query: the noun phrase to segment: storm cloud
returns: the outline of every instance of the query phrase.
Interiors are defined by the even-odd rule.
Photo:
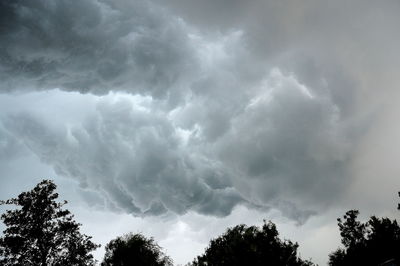
[[[0,89],[3,98],[0,125],[1,146],[5,152],[17,150],[23,144],[59,175],[77,180],[83,192],[92,195],[90,203],[140,216],[172,213],[180,215],[192,211],[207,215],[226,216],[239,204],[261,210],[276,208],[292,219],[303,222],[311,215],[325,210],[335,204],[352,180],[349,168],[359,142],[373,125],[371,116],[379,112],[379,105],[392,95],[396,85],[387,82],[394,77],[399,54],[395,52],[399,41],[396,31],[398,5],[393,2],[382,4],[355,1],[351,3],[310,1],[302,3],[267,1],[161,1],[85,0],[73,2],[61,0],[7,1],[0,2]]]
[[[4,116],[3,123],[8,132],[23,143],[44,162],[52,166],[59,175],[69,177],[79,181],[84,191],[97,194],[97,202],[92,202],[116,211],[124,211],[137,215],[160,215],[166,213],[182,214],[193,211],[208,215],[225,216],[239,203],[257,209],[279,208],[286,216],[303,223],[309,215],[326,207],[346,183],[345,168],[351,145],[347,145],[350,138],[345,120],[341,118],[338,107],[327,97],[314,96],[292,76],[285,76],[275,68],[255,89],[247,91],[251,97],[240,96],[236,107],[225,108],[217,102],[208,103],[211,109],[203,110],[204,99],[195,97],[186,101],[184,105],[167,112],[159,101],[149,97],[113,94],[101,97],[93,96],[80,104],[68,97],[85,98],[89,96],[56,91],[52,92],[49,100],[57,102],[62,99],[66,104],[57,106],[50,112],[38,112],[35,106],[28,106],[20,110],[11,110]],[[76,108],[82,109],[80,118],[74,115]],[[61,123],[57,117],[64,117]],[[68,102],[76,102],[72,107]]]
[[[196,59],[192,57],[192,52],[184,23],[177,18],[171,17],[161,9],[145,1],[98,1],[86,0],[72,3],[68,1],[20,1],[2,1],[0,5],[1,67],[2,91],[21,90],[38,90],[58,88],[78,91],[84,93],[105,94],[113,89],[153,95],[157,97],[167,96],[181,86],[186,77],[191,75],[192,68],[196,66]]]

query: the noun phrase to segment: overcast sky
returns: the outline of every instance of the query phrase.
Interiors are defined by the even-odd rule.
[[[299,1],[237,0],[79,0],[1,0],[0,5],[0,179],[0,198],[5,199],[31,188],[43,178],[55,179],[62,197],[69,200],[69,208],[83,225],[83,230],[103,245],[96,253],[97,260],[102,259],[104,243],[126,232],[141,232],[156,239],[177,264],[184,264],[203,252],[210,239],[219,235],[228,227],[241,223],[261,225],[263,219],[275,221],[282,236],[299,242],[302,257],[324,265],[330,253],[340,245],[336,218],[351,208],[359,209],[363,218],[373,214],[396,217],[397,193],[400,189],[400,122],[400,52],[400,5],[399,1],[330,1],[308,0]]]

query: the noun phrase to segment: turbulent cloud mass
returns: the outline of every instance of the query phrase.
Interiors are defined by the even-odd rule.
[[[192,52],[184,23],[177,18],[169,16],[159,8],[144,1],[96,1],[86,0],[73,3],[69,1],[7,1],[1,2],[1,67],[2,91],[38,89],[39,90],[57,88],[97,94],[105,94],[111,90],[121,90],[161,97],[171,93],[182,85],[186,76],[190,74],[189,68],[193,61]]]
[[[84,0],[78,1],[56,0],[1,0],[0,8],[0,165],[6,166],[34,155],[59,176],[78,182],[81,195],[90,206],[121,214],[131,214],[138,217],[156,217],[202,215],[221,218],[229,216],[237,207],[265,213],[273,209],[278,210],[286,217],[302,225],[310,217],[349,205],[345,202],[365,188],[372,194],[360,176],[370,173],[364,165],[382,164],[386,152],[382,148],[375,153],[369,143],[398,148],[398,141],[386,145],[386,132],[390,131],[394,121],[382,117],[396,117],[399,79],[398,75],[400,38],[398,32],[400,5],[395,1],[268,1],[261,0],[243,1],[200,1]],[[394,193],[399,184],[392,176],[400,173],[395,165],[386,163],[378,175],[389,182],[380,194]]]

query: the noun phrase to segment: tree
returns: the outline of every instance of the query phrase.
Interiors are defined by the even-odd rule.
[[[342,239],[341,241],[345,248],[340,248],[331,254],[329,256],[329,265],[335,266],[344,265],[380,265],[385,262],[390,261],[399,264],[400,262],[400,228],[396,220],[391,220],[387,218],[378,218],[373,216],[365,223],[358,221],[357,217],[359,213],[357,210],[350,210],[343,216],[344,220],[339,218],[338,221],[339,228]]]
[[[211,241],[204,254],[196,258],[192,263],[193,266],[201,266],[206,265],[210,266],[217,265],[250,265],[255,266],[259,265],[294,266],[299,266],[314,265],[309,261],[303,260],[298,257],[297,252],[298,244],[287,240],[281,241],[275,225],[271,222],[266,223],[265,220],[262,228],[254,226],[238,225],[232,228],[228,228],[224,234]]]
[[[1,205],[9,204],[18,206],[16,209],[8,210],[0,216],[6,227],[4,234],[0,239],[0,265],[24,265],[28,266],[33,265],[37,266],[52,265],[56,266],[67,265],[79,266],[84,265],[94,265],[95,262],[90,252],[96,249],[99,245],[94,244],[89,236],[80,233],[79,231],[81,224],[77,223],[73,220],[73,215],[67,210],[61,209],[67,202],[60,203],[56,201],[59,193],[55,193],[56,185],[51,180],[43,180],[30,191],[21,193],[18,197],[0,202]]]
[[[155,243],[154,238],[147,238],[141,234],[134,234],[130,233],[110,241],[105,247],[106,251],[104,259],[101,265],[104,266],[122,266],[126,265],[167,266],[173,265],[171,259],[163,253],[159,245]]]

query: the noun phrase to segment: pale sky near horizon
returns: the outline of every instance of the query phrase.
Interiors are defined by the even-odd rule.
[[[2,0],[0,6],[0,199],[9,198],[31,188],[42,179],[54,179],[62,197],[69,201],[68,207],[83,225],[83,230],[103,246],[94,254],[98,260],[102,259],[105,244],[117,236],[130,232],[141,232],[156,239],[176,264],[185,264],[202,253],[210,240],[236,224],[261,225],[264,218],[275,222],[282,237],[299,242],[301,257],[325,265],[329,254],[341,245],[336,219],[350,209],[360,209],[362,220],[373,214],[399,219],[396,209],[400,187],[400,166],[397,160],[400,156],[400,89],[400,32],[400,3],[396,1],[353,1],[185,0],[79,0]]]

